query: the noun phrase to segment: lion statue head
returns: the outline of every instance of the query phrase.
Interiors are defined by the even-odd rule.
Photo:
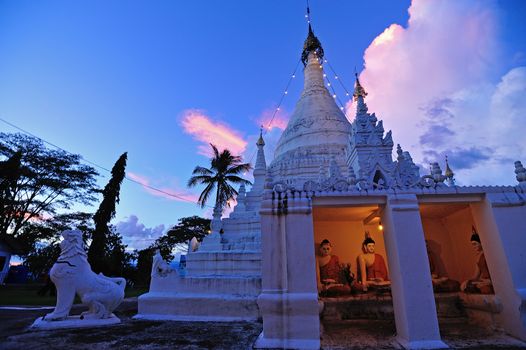
[[[61,233],[63,239],[60,244],[61,250],[61,254],[58,260],[65,260],[74,256],[79,255],[86,257],[86,253],[83,238],[82,232],[79,230],[66,230]]]

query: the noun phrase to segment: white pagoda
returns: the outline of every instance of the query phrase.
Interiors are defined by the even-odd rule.
[[[430,175],[421,176],[409,153],[397,146],[395,160],[392,156],[394,144],[390,131],[385,133],[382,121],[367,110],[365,90],[356,76],[354,95],[357,110],[350,123],[324,84],[323,49],[310,26],[302,57],[304,65],[304,89],[289,122],[278,143],[273,161],[266,167],[263,138],[259,139],[254,185],[249,193],[240,188],[238,204],[229,218],[221,220],[221,209],[215,208],[211,235],[207,236],[199,250],[188,254],[186,275],[153,275],[149,293],[139,297],[139,318],[194,320],[254,320],[262,317],[263,331],[254,346],[262,348],[320,349],[320,317],[325,305],[318,293],[316,277],[316,254],[318,243],[329,238],[341,260],[350,262],[353,269],[366,230],[374,236],[379,254],[386,256],[391,284],[392,303],[398,342],[406,348],[443,348],[447,346],[441,339],[426,245],[426,240],[439,248],[443,267],[449,277],[459,281],[468,279],[476,259],[471,252],[470,237],[473,226],[479,232],[495,294],[456,294],[468,311],[469,317],[526,341],[526,170],[519,161],[515,163],[518,186],[456,186],[449,164],[444,175],[437,162],[433,163]]]

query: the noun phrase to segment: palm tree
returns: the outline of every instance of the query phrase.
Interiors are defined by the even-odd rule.
[[[215,145],[210,144],[215,155],[210,159],[211,164],[210,168],[196,166],[188,183],[188,187],[193,187],[199,184],[207,185],[199,197],[198,204],[203,208],[215,188],[216,196],[216,207],[222,208],[226,204],[228,200],[234,198],[238,193],[230,184],[247,184],[251,185],[251,182],[240,177],[238,175],[251,169],[250,163],[241,163],[243,159],[239,156],[234,156],[227,148],[220,153]]]

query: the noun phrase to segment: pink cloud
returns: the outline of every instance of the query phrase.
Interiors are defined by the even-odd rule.
[[[374,112],[382,119],[387,130],[392,129],[394,140],[412,152],[416,161],[422,161],[422,147],[418,143],[419,137],[427,131],[424,109],[438,99],[451,98],[455,107],[468,91],[483,91],[478,86],[485,84],[498,63],[498,53],[496,2],[485,1],[477,2],[437,0],[413,0],[409,9],[410,18],[406,25],[392,24],[374,39],[364,53],[365,68],[360,75],[360,81],[369,94],[366,99],[370,112]],[[456,132],[463,127],[469,130],[474,130],[467,124],[471,122],[465,119],[465,124],[461,126],[458,120],[454,120]],[[353,120],[355,112],[355,104],[350,102],[347,106],[349,115]],[[480,111],[471,109],[471,114],[480,116]]]
[[[417,163],[422,163],[426,160],[444,162],[444,156],[463,155],[453,166],[458,184],[514,184],[513,159],[525,159],[526,147],[521,137],[523,129],[518,127],[526,111],[526,104],[523,97],[526,91],[526,67],[510,67],[501,56],[504,48],[499,30],[506,23],[500,23],[498,1],[481,1],[413,0],[409,9],[409,22],[403,25],[392,24],[373,40],[364,53],[365,68],[360,75],[360,81],[369,94],[366,99],[370,112],[375,112],[387,130],[392,129],[394,141],[409,150]],[[353,119],[355,113],[355,103],[347,103],[348,113]],[[468,167],[461,164],[475,159]],[[491,157],[483,156],[491,148]]]
[[[127,172],[127,177],[136,182],[142,185],[145,191],[155,196],[156,196],[172,200],[187,202],[192,202],[197,203],[199,196],[195,194],[191,193],[184,189],[176,187],[171,187],[155,186],[151,184],[151,180],[141,175],[131,172]],[[158,188],[160,191],[155,190],[152,187]]]
[[[202,111],[194,109],[183,111],[183,117],[181,123],[185,132],[191,135],[195,140],[205,143],[198,146],[198,153],[207,156],[211,156],[211,149],[209,145],[211,143],[218,147],[219,150],[228,149],[234,154],[241,154],[245,150],[247,143],[243,138],[238,131],[232,128],[225,123],[213,120]]]
[[[275,128],[283,130],[287,127],[288,122],[291,116],[281,107],[277,112],[275,108],[271,108],[273,109],[268,109],[264,110],[257,120],[257,125],[262,127],[269,131]]]

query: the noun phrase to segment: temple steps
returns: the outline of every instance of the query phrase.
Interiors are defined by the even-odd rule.
[[[222,249],[225,251],[256,251],[260,252],[261,250],[261,242],[259,241],[255,241],[251,242],[244,242],[222,243]]]
[[[220,237],[216,235],[206,237],[197,251],[190,253],[186,255],[186,268],[180,273],[170,273],[167,277],[156,276],[151,279],[150,292],[139,297],[139,308],[137,318],[157,320],[204,321],[255,321],[260,317],[257,302],[257,297],[261,291],[261,225],[258,217],[244,211],[243,215],[223,220],[223,233]]]
[[[187,255],[187,276],[212,275],[252,276],[255,275],[261,276],[261,251],[234,250],[226,251],[198,251]]]
[[[251,296],[216,294],[207,294],[163,292],[150,292],[139,297],[138,315],[134,318],[142,319],[161,320],[196,321],[256,321],[259,317],[259,312],[255,297]]]
[[[215,275],[211,276],[176,276],[173,281],[169,281],[157,280],[152,282],[151,289],[161,292],[173,292],[185,294],[229,294],[239,296],[244,296],[257,297],[261,289],[261,278],[258,276],[249,276],[245,277],[237,276],[220,276]],[[174,287],[171,291],[160,284],[168,282]]]
[[[261,251],[261,240],[259,234],[241,235],[234,235],[227,233],[225,233],[222,238],[221,243],[223,251]]]
[[[389,294],[379,295],[369,293],[333,298],[320,298],[323,304],[323,308],[320,316],[324,320],[344,320],[367,319],[382,319],[387,320],[394,319],[394,313],[393,309],[392,298]],[[435,300],[438,317],[442,319],[447,318],[461,318],[467,316],[461,300],[457,293],[440,293],[435,295]]]
[[[222,227],[225,233],[233,236],[241,234],[250,234],[254,233],[259,234],[261,231],[261,226],[260,219],[254,215],[249,217],[245,217],[227,218],[223,219],[222,223]]]

